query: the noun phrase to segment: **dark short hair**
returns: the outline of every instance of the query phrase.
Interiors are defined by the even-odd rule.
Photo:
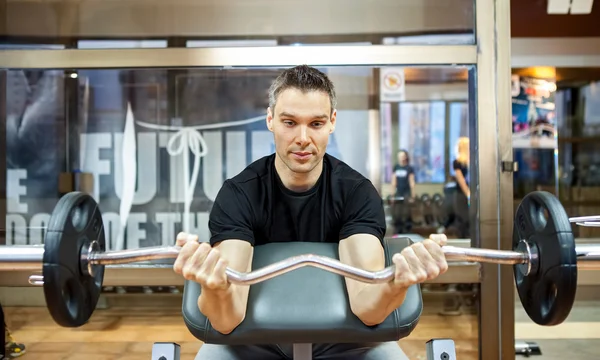
[[[331,113],[335,109],[337,102],[334,85],[327,75],[315,68],[305,65],[300,65],[283,71],[273,82],[269,90],[269,106],[274,110],[279,94],[288,88],[294,88],[303,92],[314,91],[320,91],[325,93],[330,97]]]

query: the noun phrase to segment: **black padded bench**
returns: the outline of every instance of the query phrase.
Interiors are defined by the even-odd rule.
[[[409,335],[417,325],[422,311],[422,302],[420,286],[411,287],[402,306],[397,309],[381,324],[371,327],[364,325],[352,312],[349,306],[344,277],[313,267],[304,267],[251,286],[246,317],[244,321],[230,334],[224,335],[214,330],[208,320],[198,309],[197,302],[201,289],[196,282],[186,281],[184,290],[182,311],[186,326],[195,337],[207,344],[245,345],[270,343],[283,344],[294,344],[294,359],[312,359],[312,343],[347,343],[396,341]],[[257,269],[292,256],[311,253],[338,259],[338,244],[300,242],[302,243],[276,243],[255,247],[252,269]],[[406,237],[385,238],[386,266],[392,265],[391,256],[411,244],[411,239]],[[428,353],[434,348],[428,342]]]

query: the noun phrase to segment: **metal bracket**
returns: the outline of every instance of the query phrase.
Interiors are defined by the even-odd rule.
[[[510,173],[514,172],[518,172],[518,163],[514,161],[502,161],[501,164],[501,171],[504,172],[510,172]]]
[[[456,360],[456,354],[454,341],[451,339],[430,339],[426,344],[426,348],[427,360]]]
[[[180,360],[180,345],[175,343],[157,342],[153,344],[151,360]]]

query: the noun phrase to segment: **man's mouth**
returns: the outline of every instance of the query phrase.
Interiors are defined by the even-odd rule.
[[[311,152],[292,152],[293,156],[298,159],[300,160],[304,160],[309,158],[312,154]]]

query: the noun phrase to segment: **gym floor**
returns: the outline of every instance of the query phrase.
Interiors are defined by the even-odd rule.
[[[8,324],[16,340],[26,344],[27,352],[21,359],[68,360],[82,359],[99,360],[148,360],[151,354],[152,344],[159,341],[180,343],[182,350],[182,360],[192,360],[201,343],[190,334],[182,321],[180,295],[165,294],[116,296],[109,299],[110,309],[97,309],[89,323],[80,328],[73,329],[61,328],[54,323],[44,307],[5,307]],[[584,302],[577,304],[567,322],[555,327],[540,327],[531,323],[518,303],[516,309],[516,324],[515,331],[517,339],[538,342],[544,355],[533,358],[544,360],[569,358],[578,360],[597,359],[600,352],[600,302]],[[425,310],[419,324],[409,338],[400,341],[400,345],[411,359],[425,359],[425,342],[434,337],[449,337],[455,340],[458,360],[477,359],[477,316],[465,308],[461,315],[445,316],[438,314],[443,307],[438,297],[425,300]],[[517,359],[525,358],[517,355]]]

